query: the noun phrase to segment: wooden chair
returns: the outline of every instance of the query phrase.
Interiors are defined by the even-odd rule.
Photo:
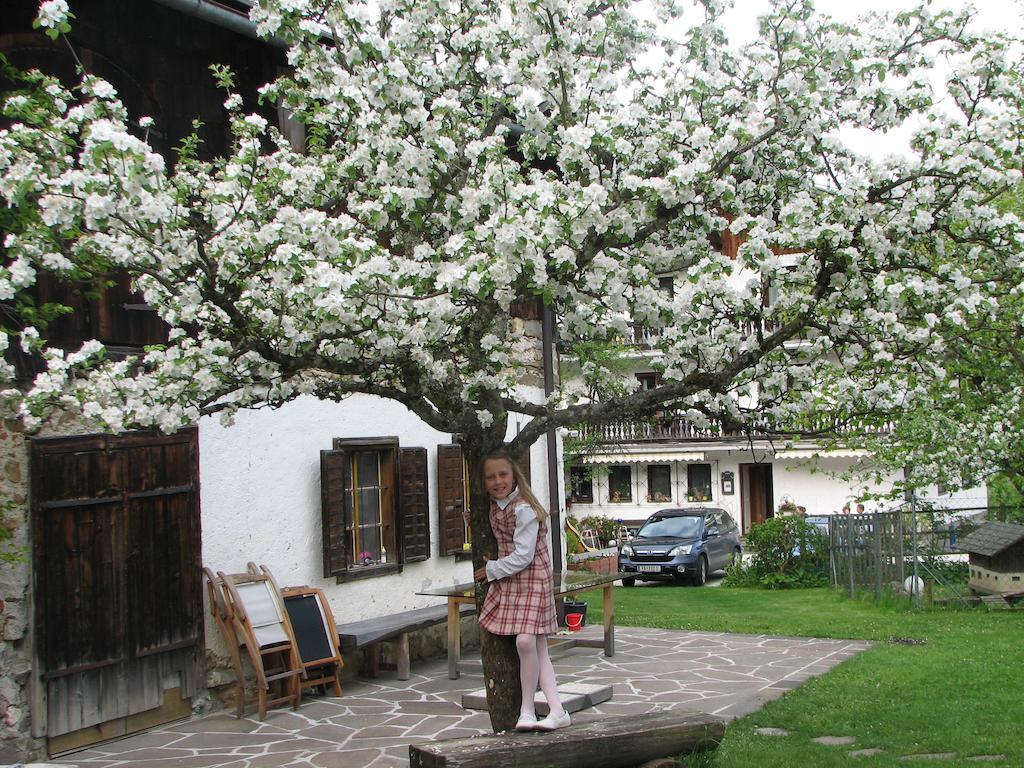
[[[337,629],[328,601],[321,590],[307,586],[287,587],[281,592],[297,640],[299,653],[306,674],[301,683],[302,688],[311,688],[323,685],[330,688],[335,696],[341,696],[340,672],[344,665],[339,645]]]
[[[280,591],[270,572],[266,568],[258,569],[253,563],[249,563],[247,572],[239,574],[217,573],[216,579],[224,600],[223,605],[211,597],[211,609],[230,617],[230,621],[218,622],[222,627],[226,641],[235,648],[233,659],[238,679],[239,693],[238,717],[244,713],[244,675],[237,649],[244,646],[257,678],[258,714],[260,720],[265,719],[267,708],[288,702],[296,709],[301,703],[301,677],[306,673],[298,653],[297,644]],[[271,684],[281,689],[271,695]],[[224,625],[230,626],[230,630],[225,630]],[[214,584],[208,573],[207,579]]]
[[[240,649],[242,642],[235,631],[234,618],[229,604],[226,598],[224,586],[220,578],[208,567],[203,567],[203,572],[207,581],[207,589],[211,614],[215,621],[228,648],[235,671],[238,689],[236,698],[237,702],[236,713],[238,718],[243,717],[245,706],[245,677],[241,662]]]

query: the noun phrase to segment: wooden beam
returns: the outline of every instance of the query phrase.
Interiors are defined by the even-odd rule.
[[[530,732],[487,735],[410,746],[410,768],[493,768],[497,766],[514,766],[518,768],[546,768],[553,766],[580,768],[628,768],[656,758],[715,749],[724,737],[726,720],[711,715],[674,712],[656,712],[648,714],[623,716],[582,723],[549,733]]]

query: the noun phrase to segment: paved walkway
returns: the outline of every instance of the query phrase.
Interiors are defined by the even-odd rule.
[[[223,713],[198,718],[73,754],[55,762],[87,768],[353,768],[408,768],[408,745],[489,732],[488,715],[460,707],[461,695],[484,687],[480,674],[465,674],[457,681],[448,681],[446,660],[440,660],[414,663],[412,678],[406,682],[386,677],[347,683],[342,698],[307,698],[298,710],[273,710],[261,724],[255,717],[240,720]],[[616,629],[616,657],[606,660],[598,649],[574,649],[554,662],[559,683],[572,681],[613,685],[613,699],[573,716],[576,723],[608,716],[666,710],[711,713],[733,719],[748,713],[868,647],[866,642],[662,630],[626,627]],[[600,627],[587,627],[584,634],[600,637]]]

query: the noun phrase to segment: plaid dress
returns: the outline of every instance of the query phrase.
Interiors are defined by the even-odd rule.
[[[489,632],[498,635],[529,634],[551,634],[557,632],[556,614],[553,596],[553,581],[546,522],[539,523],[537,542],[533,559],[524,569],[508,577],[491,581],[479,617],[479,625]],[[514,551],[514,536],[516,521],[516,508],[525,504],[522,500],[513,501],[503,510],[492,500],[490,506],[490,523],[497,541],[499,557],[505,557]]]

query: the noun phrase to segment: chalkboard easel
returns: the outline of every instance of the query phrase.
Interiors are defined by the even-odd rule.
[[[282,595],[296,639],[300,658],[306,671],[302,684],[303,689],[322,685],[331,686],[335,696],[341,696],[340,671],[344,665],[338,645],[336,625],[328,603],[321,590],[309,587],[291,587],[282,590]]]

